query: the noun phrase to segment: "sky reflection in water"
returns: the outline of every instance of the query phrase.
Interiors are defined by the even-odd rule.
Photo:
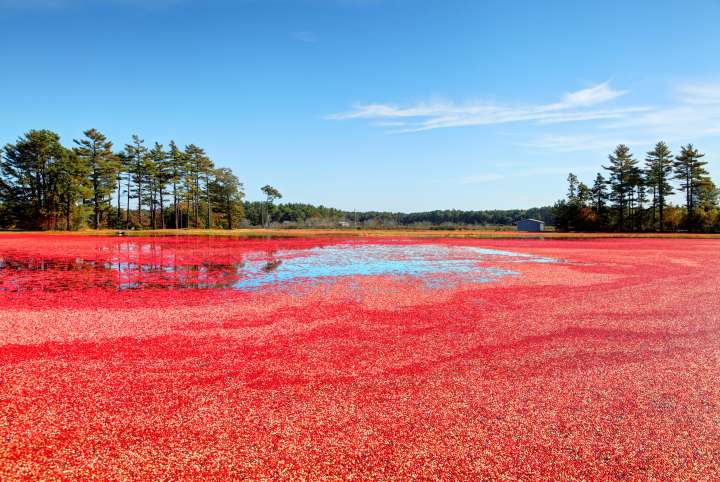
[[[270,251],[254,251],[238,253],[237,262],[218,264],[207,261],[184,262],[176,260],[175,253],[166,247],[151,262],[143,261],[136,254],[146,249],[145,245],[130,246],[131,242],[110,255],[93,259],[71,258],[49,260],[16,256],[6,253],[0,256],[0,276],[3,280],[0,291],[19,291],[34,290],[53,291],[101,286],[123,290],[149,288],[181,289],[185,288],[255,290],[268,286],[283,286],[301,282],[326,282],[338,277],[359,276],[399,276],[417,278],[432,287],[446,285],[454,280],[480,283],[519,274],[507,267],[507,263],[550,263],[558,260],[522,253],[466,246],[451,246],[435,244],[339,244],[334,246]],[[504,267],[492,266],[499,261],[503,262]],[[42,279],[42,286],[38,286],[38,279]],[[38,271],[43,272],[41,277],[36,276]]]
[[[267,270],[267,261],[247,260],[243,269],[243,277],[233,286],[237,289],[253,289],[269,284],[283,284],[298,280],[319,279],[347,276],[369,276],[388,275],[416,277],[431,285],[441,282],[449,274],[471,282],[486,282],[503,276],[514,275],[518,272],[486,265],[492,259],[516,262],[556,262],[554,259],[507,251],[470,247],[455,247],[439,245],[340,245],[330,247],[314,248],[300,252],[294,251],[277,252],[274,259],[279,263],[275,269]]]

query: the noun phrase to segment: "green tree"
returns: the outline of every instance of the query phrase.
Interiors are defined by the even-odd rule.
[[[203,177],[205,181],[206,199],[207,197],[207,183],[209,179],[209,173],[213,166],[212,162],[203,149],[193,144],[189,144],[185,149],[184,155],[187,160],[187,164],[188,168],[186,172],[187,183],[188,207],[192,209],[194,224],[196,228],[200,226],[201,199],[203,194]]]
[[[629,149],[625,144],[619,144],[612,154],[608,156],[609,160],[609,166],[602,167],[610,172],[609,182],[610,188],[610,199],[614,202],[614,206],[617,216],[617,221],[616,225],[619,230],[624,230],[627,224],[626,219],[632,215],[632,211],[634,200],[635,185],[638,177],[638,170],[637,163]]]
[[[150,162],[148,168],[149,199],[151,211],[151,225],[153,229],[157,228],[158,208],[159,208],[160,226],[163,230],[165,226],[164,209],[165,190],[171,177],[170,169],[171,169],[169,154],[164,150],[164,146],[156,142],[153,148],[149,153],[148,158]]]
[[[112,193],[115,188],[119,166],[112,149],[113,144],[107,139],[105,135],[93,128],[83,132],[85,138],[73,141],[78,147],[74,148],[78,157],[83,160],[88,167],[90,184],[92,190],[91,194],[93,209],[93,229],[99,229],[101,222],[101,214],[109,209]]]
[[[71,230],[83,224],[84,219],[77,219],[73,223],[73,219],[77,209],[78,204],[85,198],[92,196],[93,191],[91,181],[91,167],[73,150],[66,149],[59,162],[54,164],[51,168],[56,178],[56,183],[57,195],[60,201],[65,220],[64,229]]]
[[[212,221],[213,215],[212,205],[213,207],[213,201],[211,193],[211,184],[213,177],[216,172],[213,164],[211,160],[204,168],[205,191],[206,203],[207,214],[207,218],[206,228],[211,229],[213,225]]]
[[[128,184],[128,189],[126,226],[129,228],[131,223],[130,214],[130,201],[131,197],[137,198],[137,222],[141,228],[143,224],[142,213],[144,180],[146,180],[148,164],[147,160],[148,150],[144,143],[145,141],[137,135],[133,135],[131,143],[125,146],[126,157],[129,161],[128,172],[129,179],[134,183],[135,191],[135,195],[132,197],[130,182]]]
[[[607,181],[601,173],[597,173],[595,180],[591,189],[591,194],[593,202],[593,207],[598,215],[601,217],[608,200]]]
[[[275,188],[269,185],[266,185],[260,189],[266,195],[265,208],[264,225],[269,228],[270,222],[270,210],[275,200],[282,198],[282,194]]]
[[[175,229],[181,228],[180,211],[180,201],[183,195],[182,181],[186,177],[186,173],[188,166],[188,162],[186,156],[177,146],[175,141],[171,141],[169,147],[168,159],[169,165],[169,181],[172,186],[173,206],[173,220]]]
[[[664,231],[665,225],[665,208],[667,204],[667,197],[675,193],[670,182],[673,171],[673,158],[672,153],[667,144],[661,141],[656,144],[653,150],[647,153],[646,162],[646,176],[647,184],[651,191],[653,200],[652,203],[653,214],[652,219],[653,229],[655,228],[656,216],[655,212],[657,209],[659,228],[660,232]]]
[[[230,169],[216,169],[204,150],[191,144],[182,152],[173,141],[168,152],[157,141],[150,151],[140,137],[134,134],[122,153],[113,153],[111,141],[95,128],[83,131],[83,138],[74,140],[73,149],[64,148],[57,133],[47,130],[32,130],[0,150],[0,227],[16,227],[32,229],[72,229],[89,224],[96,229],[109,224],[145,227],[143,217],[149,212],[149,226],[164,228],[171,216],[176,228],[182,227],[181,203],[187,199],[187,226],[194,218],[194,226],[200,227],[201,212],[206,227],[212,227],[216,218],[231,228],[243,214],[242,186]],[[166,212],[166,202],[172,194],[173,213]],[[136,218],[132,219],[131,199],[137,200]],[[123,194],[127,195],[123,221]],[[213,206],[219,206],[218,217],[213,214]],[[113,209],[113,196],[118,204]]]
[[[210,188],[213,203],[218,206],[225,219],[225,225],[226,229],[233,229],[235,222],[243,215],[243,207],[242,200],[244,196],[243,185],[230,169],[226,168],[219,168],[214,171]]]
[[[117,190],[116,195],[116,227],[119,228],[123,226],[122,211],[122,205],[123,193],[127,194],[127,205],[126,207],[129,213],[130,187],[130,182],[131,182],[129,173],[131,162],[131,160],[128,156],[126,151],[115,152],[115,157],[117,161],[116,186]],[[126,187],[124,192],[122,186],[125,181]]]
[[[577,176],[573,173],[569,173],[567,178],[568,186],[568,191],[567,196],[568,202],[572,203],[577,201],[577,197],[579,182]]]
[[[709,180],[708,173],[704,166],[708,163],[702,160],[705,155],[696,149],[691,143],[686,146],[682,146],[680,154],[675,158],[674,167],[675,176],[680,182],[680,186],[685,195],[686,217],[686,226],[688,230],[693,230],[697,221],[695,209],[699,199],[701,186]]]
[[[591,190],[584,182],[580,182],[577,187],[577,202],[582,208],[588,205],[592,197]]]
[[[705,230],[711,230],[720,228],[720,210],[718,210],[718,202],[720,195],[720,191],[711,179],[708,176],[701,185],[699,189],[697,206],[696,210],[698,217],[698,225]]]
[[[56,229],[61,207],[61,202],[57,187],[59,169],[55,166],[62,163],[68,154],[66,149],[61,145],[59,135],[49,130],[31,130],[12,144],[6,144],[0,163],[0,179],[4,208],[8,213],[12,223],[22,227],[33,228]]]

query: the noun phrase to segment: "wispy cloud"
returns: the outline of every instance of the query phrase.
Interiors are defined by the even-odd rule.
[[[557,152],[596,151],[609,151],[614,147],[621,143],[631,146],[642,145],[648,145],[653,141],[653,137],[628,137],[625,133],[620,132],[610,134],[606,133],[600,134],[592,133],[582,134],[545,134],[533,137],[522,144],[533,149],[547,150]]]
[[[532,177],[548,175],[554,176],[571,172],[578,174],[596,172],[599,166],[587,164],[589,165],[561,166],[529,167],[516,169],[502,174],[494,173],[479,173],[468,175],[459,179],[459,184],[466,185],[489,183],[499,181],[504,179]]]
[[[542,104],[514,104],[494,102],[476,102],[461,104],[450,101],[429,101],[406,105],[378,103],[358,105],[352,110],[327,116],[329,120],[367,120],[374,126],[382,128],[388,133],[404,133],[465,126],[483,126],[514,123],[534,126],[524,139],[515,143],[531,148],[559,152],[607,150],[621,142],[632,146],[649,145],[661,139],[671,142],[693,142],[701,138],[720,134],[720,83],[686,83],[675,86],[670,101],[660,105],[618,105],[617,100],[627,96],[628,91],[615,89],[607,81],[584,89],[564,94],[557,102]],[[571,129],[561,128],[557,124],[579,124]],[[476,181],[481,183],[486,175],[482,174]]]
[[[720,104],[720,83],[707,83],[703,84],[688,84],[679,86],[677,89],[684,103],[694,105]]]
[[[562,101],[555,105],[559,108],[565,107],[569,108],[587,106],[591,106],[602,103],[607,102],[624,95],[629,92],[626,90],[620,91],[612,89],[607,81],[596,86],[565,94]]]
[[[661,137],[671,142],[675,140],[683,142],[693,141],[700,138],[715,135],[720,132],[720,84],[681,84],[675,88],[674,104],[653,108],[652,110],[602,125],[602,129],[611,132],[634,132],[644,136]]]
[[[575,122],[604,119],[621,119],[631,113],[646,111],[646,107],[633,106],[618,108],[598,108],[598,104],[604,104],[625,95],[628,91],[614,90],[607,81],[578,91],[566,93],[558,102],[546,104],[507,104],[491,102],[478,102],[459,104],[449,101],[421,102],[407,106],[379,103],[358,105],[352,110],[327,116],[328,120],[342,120],[359,119],[391,121],[397,124],[397,129],[393,132],[413,132],[444,128],[527,122],[542,124]]]

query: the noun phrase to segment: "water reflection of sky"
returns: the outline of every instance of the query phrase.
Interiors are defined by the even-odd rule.
[[[301,280],[316,280],[348,276],[374,276],[383,275],[416,277],[431,285],[441,282],[449,274],[471,282],[486,282],[505,276],[518,274],[510,269],[487,266],[494,260],[517,262],[553,262],[557,260],[522,253],[473,247],[456,247],[440,245],[340,245],[301,251],[281,251],[274,255],[275,269],[269,269],[267,260],[247,259],[242,269],[241,277],[233,287],[237,289],[254,289],[269,284],[283,284]]]
[[[139,247],[125,246],[111,253],[106,250],[96,259],[74,257],[49,259],[31,257],[0,255],[0,291],[58,291],[102,286],[121,290],[151,288],[178,289],[232,289],[246,291],[260,289],[267,286],[282,286],[305,282],[327,282],[338,278],[356,276],[390,276],[415,278],[431,286],[440,286],[457,281],[482,283],[518,273],[509,267],[514,263],[548,263],[558,260],[523,253],[466,246],[452,246],[436,244],[341,244],[331,246],[302,249],[239,251],[221,263],[212,262],[212,255],[203,257],[203,247],[192,251],[194,261],[177,257],[173,248],[160,249],[147,259],[137,255]]]

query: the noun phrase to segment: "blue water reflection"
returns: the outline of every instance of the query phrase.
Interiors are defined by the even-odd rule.
[[[285,284],[297,281],[318,280],[348,276],[369,276],[388,275],[416,277],[431,286],[447,280],[448,275],[453,275],[465,281],[481,283],[491,281],[504,276],[518,275],[514,270],[489,266],[493,261],[545,263],[556,262],[555,259],[508,251],[471,247],[435,245],[339,245],[335,246],[300,250],[277,251],[272,260],[247,258],[238,274],[240,278],[234,285],[235,289],[247,290],[256,289],[269,284]]]

